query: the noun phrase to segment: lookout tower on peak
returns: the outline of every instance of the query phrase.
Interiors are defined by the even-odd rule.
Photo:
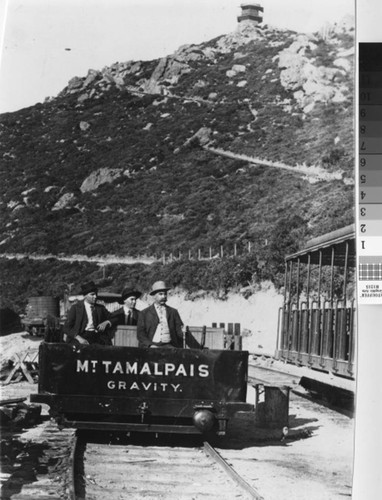
[[[264,8],[258,3],[247,2],[240,5],[242,10],[241,15],[237,19],[240,24],[243,21],[251,21],[257,25],[263,21],[262,13],[264,12]]]

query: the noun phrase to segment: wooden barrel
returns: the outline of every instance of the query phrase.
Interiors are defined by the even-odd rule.
[[[26,312],[29,318],[34,317],[46,318],[48,316],[59,317],[59,298],[51,296],[35,296],[29,298]]]

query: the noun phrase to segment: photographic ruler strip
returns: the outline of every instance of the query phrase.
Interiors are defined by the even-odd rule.
[[[358,262],[358,300],[360,304],[382,304],[382,43],[358,43],[358,73],[359,77],[358,98],[358,206],[358,240],[357,244]]]

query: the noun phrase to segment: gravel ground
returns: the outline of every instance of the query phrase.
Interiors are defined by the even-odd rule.
[[[278,429],[262,429],[256,428],[254,416],[242,415],[231,422],[228,435],[215,443],[224,458],[228,459],[240,473],[246,478],[247,482],[256,488],[265,500],[333,500],[351,497],[353,445],[353,419],[299,397],[291,397],[289,411],[289,433],[286,439],[282,442],[282,432]],[[26,382],[19,382],[1,387],[2,398],[28,397],[31,392],[37,391],[37,385]],[[36,427],[28,430],[23,438],[30,441],[39,440],[40,429]],[[254,392],[249,389],[248,400],[253,400]],[[43,407],[43,415],[47,415],[47,408]]]

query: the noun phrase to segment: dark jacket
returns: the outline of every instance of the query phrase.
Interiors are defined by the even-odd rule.
[[[71,342],[78,335],[82,336],[88,322],[88,318],[83,300],[73,304],[68,313],[64,328],[64,332],[67,336],[67,341]],[[110,320],[110,314],[104,306],[96,303],[95,305],[94,312],[95,327],[106,320]],[[100,338],[106,335],[104,334],[99,334]],[[99,342],[103,344],[104,340]]]
[[[127,324],[126,321],[125,312],[123,307],[122,307],[111,313],[110,318],[109,318],[113,326],[120,325],[137,325],[139,315],[139,311],[136,309],[132,309],[132,313],[129,319],[129,321]]]
[[[159,322],[159,318],[154,305],[154,304],[141,311],[140,312],[137,327],[137,336],[139,344],[139,347],[148,347],[152,344],[152,340]],[[171,344],[175,347],[182,347],[183,341],[182,327],[183,323],[177,310],[166,305],[166,313],[171,339]]]

